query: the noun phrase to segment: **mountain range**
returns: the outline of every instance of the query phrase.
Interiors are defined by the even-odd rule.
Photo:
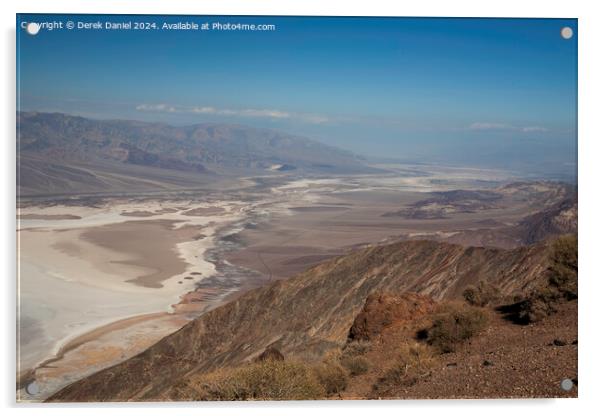
[[[239,125],[208,123],[183,126],[125,120],[97,120],[60,113],[22,112],[17,114],[18,184],[21,196],[49,194],[66,194],[123,191],[195,188],[214,182],[222,176],[233,177],[260,173],[289,172],[345,174],[374,171],[353,154],[306,138],[268,129],[255,128]]]

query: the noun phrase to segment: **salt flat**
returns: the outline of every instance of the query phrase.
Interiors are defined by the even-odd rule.
[[[243,205],[235,203],[193,204],[171,201],[145,201],[141,203],[114,201],[99,207],[73,206],[35,206],[21,209],[18,224],[19,266],[19,349],[18,372],[22,377],[41,363],[54,357],[65,344],[97,328],[122,319],[151,313],[173,311],[172,305],[179,303],[182,295],[195,289],[195,284],[200,280],[211,276],[215,271],[214,265],[205,260],[203,253],[213,246],[214,234],[218,228],[241,219]],[[134,218],[121,214],[142,209],[158,213],[148,218]],[[186,214],[190,209],[212,209],[208,215],[198,216]],[[168,332],[177,329],[183,322],[175,321],[175,325],[168,326]]]

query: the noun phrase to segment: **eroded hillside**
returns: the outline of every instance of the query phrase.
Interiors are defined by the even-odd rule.
[[[349,330],[370,294],[378,291],[399,294],[409,291],[429,296],[436,300],[459,298],[466,286],[482,280],[496,285],[504,296],[524,293],[540,285],[549,266],[549,245],[541,244],[509,250],[486,248],[476,248],[429,241],[409,241],[389,245],[372,247],[322,263],[286,281],[279,281],[249,292],[237,299],[202,316],[135,357],[70,385],[51,397],[50,401],[108,401],[153,400],[169,397],[169,389],[186,377],[224,367],[235,366],[253,359],[271,345],[286,355],[308,362],[320,361],[330,350],[340,349],[347,341]]]

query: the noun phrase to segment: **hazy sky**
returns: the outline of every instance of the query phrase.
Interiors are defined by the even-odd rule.
[[[21,21],[103,21],[186,22],[275,24],[275,31],[93,30],[42,30],[34,37],[19,29],[17,35],[18,50],[19,106],[21,110],[59,111],[101,118],[121,118],[163,121],[178,125],[212,121],[270,127],[301,134],[366,155],[500,166],[542,167],[551,170],[574,166],[576,151],[577,25],[576,19],[457,19],[377,18],[181,17],[20,15]],[[562,27],[572,27],[574,36],[568,40],[560,36]]]

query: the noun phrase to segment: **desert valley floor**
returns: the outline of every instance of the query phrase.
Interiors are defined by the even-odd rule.
[[[522,219],[561,202],[566,196],[566,187],[552,182],[526,182],[511,172],[421,165],[379,165],[387,173],[321,178],[298,178],[287,174],[245,178],[229,192],[199,191],[123,196],[89,196],[73,198],[23,198],[18,208],[17,229],[19,250],[18,399],[41,401],[67,384],[136,355],[186,323],[250,289],[274,280],[288,278],[322,261],[370,245],[413,239],[432,239],[468,245],[490,245],[509,249],[523,243],[514,231]]]

